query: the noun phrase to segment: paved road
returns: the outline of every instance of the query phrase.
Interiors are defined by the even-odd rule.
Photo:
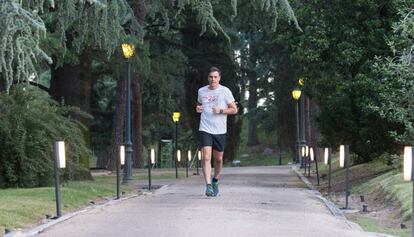
[[[256,236],[265,237],[286,236],[293,237],[297,236],[328,237],[366,237],[374,235],[354,229],[344,220],[333,216],[322,201],[315,196],[314,192],[305,188],[303,184],[290,167],[248,167],[244,168],[224,168],[221,183],[221,196],[214,198],[204,197],[204,186],[201,176],[182,180],[175,184],[164,187],[150,195],[144,195],[83,213],[49,228],[37,236],[42,237],[75,236],[102,237],[124,236],[137,237],[185,237],[189,236],[212,237],[248,237]]]

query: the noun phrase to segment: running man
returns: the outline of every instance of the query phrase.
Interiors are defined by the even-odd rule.
[[[227,87],[220,85],[221,73],[219,69],[215,67],[209,69],[208,80],[209,85],[203,87],[198,90],[198,99],[196,109],[197,113],[201,113],[199,131],[202,153],[202,161],[204,178],[206,183],[206,190],[205,194],[208,196],[217,196],[219,193],[219,182],[220,174],[223,164],[223,154],[226,142],[227,122],[227,115],[237,114],[238,110],[233,96],[231,92]],[[212,179],[211,177],[212,170],[211,165],[212,155],[214,155],[214,175]]]

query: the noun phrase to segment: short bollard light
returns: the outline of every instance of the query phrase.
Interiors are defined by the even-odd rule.
[[[120,165],[124,165],[125,163],[125,147],[126,146],[122,145],[120,147],[120,152],[119,156],[120,155],[119,157]]]
[[[191,150],[188,150],[187,158],[186,163],[186,176],[188,179],[188,173],[189,163],[191,160]]]
[[[177,150],[177,161],[180,162],[181,162],[181,151],[179,150]]]
[[[307,167],[306,150],[306,146],[302,146],[301,149],[301,154],[304,165],[303,168],[304,166],[304,172],[305,170],[304,174],[306,175]]]
[[[125,147],[124,145],[120,145],[119,148],[119,156],[117,160],[116,158],[116,199],[120,199],[120,169],[121,167],[119,166],[123,166],[125,163]]]
[[[151,163],[152,165],[155,164],[155,149],[151,149]]]
[[[312,146],[310,149],[310,157],[311,161],[314,161],[315,163],[316,172],[317,176],[317,183],[318,187],[320,185],[319,174],[318,165],[318,161],[316,157],[315,152]],[[309,168],[309,174],[310,172],[310,166]]]
[[[199,163],[201,160],[201,155],[202,157],[201,152],[202,151],[198,151],[198,159],[196,163],[197,165],[196,164],[197,168],[197,175],[199,175]]]
[[[148,158],[148,190],[151,190],[151,170],[152,166],[155,162],[155,149],[151,148],[150,151]]]
[[[314,161],[314,152],[313,147],[310,147],[309,153],[310,151],[310,157],[311,161]]]
[[[55,141],[53,148],[54,160],[55,180],[55,194],[56,202],[57,218],[61,217],[61,203],[60,182],[60,172],[59,170],[66,167],[65,145],[64,141],[57,141],[56,143]]]
[[[308,177],[310,177],[310,168],[311,164],[310,155],[310,151],[309,146],[306,145],[305,148],[305,153],[306,159],[304,160],[307,160],[308,164]],[[305,174],[306,172],[306,164],[305,166]]]
[[[405,181],[411,181],[413,182],[412,195],[412,219],[411,236],[414,237],[414,181],[414,160],[413,162],[414,154],[414,147],[412,146],[405,146],[404,149],[404,168],[403,166],[404,171],[403,176]]]
[[[340,145],[340,167],[346,169],[345,172],[345,207],[342,209],[348,209],[348,198],[350,194],[349,191],[349,145]]]
[[[325,165],[328,165],[328,195],[330,195],[331,187],[331,159],[332,149],[330,148],[325,148],[324,151],[324,161]]]
[[[404,149],[404,174],[403,174],[405,182],[406,181],[414,181],[414,177],[413,173],[414,171],[413,164],[414,166],[413,157],[413,149],[414,147],[410,146],[405,146]]]

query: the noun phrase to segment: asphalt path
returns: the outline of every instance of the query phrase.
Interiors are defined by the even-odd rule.
[[[173,184],[165,186],[150,194],[139,196],[83,212],[43,230],[37,237],[53,237],[64,236],[111,237],[118,236],[137,237],[185,237],[189,236],[212,237],[248,237],[256,236],[265,237],[286,236],[293,237],[297,236],[322,237],[358,237],[379,236],[372,233],[365,233],[344,219],[333,215],[315,191],[309,190],[290,167],[282,167],[248,167],[224,168],[220,183],[221,194],[217,197],[208,197],[204,196],[205,185],[201,176],[196,176],[186,179],[182,179]]]

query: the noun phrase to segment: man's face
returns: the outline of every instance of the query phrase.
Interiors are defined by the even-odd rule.
[[[220,76],[218,72],[216,71],[212,72],[211,72],[208,77],[209,85],[214,88],[218,86],[220,81]]]

